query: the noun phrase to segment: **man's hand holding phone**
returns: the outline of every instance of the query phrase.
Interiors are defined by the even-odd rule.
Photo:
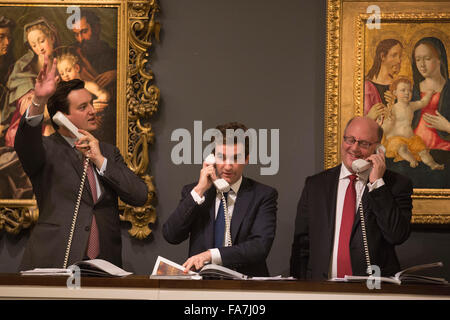
[[[212,186],[213,181],[217,179],[216,170],[215,165],[210,162],[209,162],[205,159],[201,170],[199,180],[197,185],[194,189],[195,193],[196,192],[201,198],[205,192]]]
[[[84,156],[88,158],[94,163],[97,168],[101,168],[104,160],[105,159],[101,153],[99,145],[99,141],[93,135],[87,131],[82,129],[77,130],[84,136],[76,141],[75,146]]]
[[[381,178],[382,178],[386,170],[385,155],[383,148],[380,148],[377,152],[368,157],[366,160],[371,162],[372,164],[372,169],[369,176],[369,182],[372,183]]]

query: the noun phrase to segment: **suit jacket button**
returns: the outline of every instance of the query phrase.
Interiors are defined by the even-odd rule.
[[[88,227],[87,225],[85,228],[85,231],[89,231],[90,229],[89,225]]]

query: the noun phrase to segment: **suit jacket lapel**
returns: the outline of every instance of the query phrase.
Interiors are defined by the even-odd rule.
[[[81,179],[82,175],[82,161],[79,155],[75,149],[57,132],[51,136],[60,144],[65,148],[65,153],[69,159],[73,166],[80,179]]]
[[[339,179],[341,168],[341,164],[340,166],[335,167],[328,177],[329,181],[325,185],[329,187],[326,191],[325,195],[329,196],[330,201],[325,201],[327,206],[326,211],[328,214],[328,233],[330,236],[330,247],[332,248],[335,229],[336,211],[337,193],[338,191]]]
[[[361,198],[361,202],[360,205],[362,206],[363,210],[364,218],[366,215],[366,213],[368,209],[368,188],[366,185],[364,188],[363,194]],[[361,222],[360,215],[360,209],[358,206],[355,215],[354,222],[352,228],[352,232],[351,236],[353,236],[358,226]]]
[[[248,207],[253,197],[252,189],[250,182],[247,178],[243,177],[243,179],[237,195],[236,200],[233,211],[231,222],[231,231],[232,243],[234,243],[237,237],[237,235],[243,220],[247,212]]]
[[[79,153],[57,132],[53,136],[55,139],[67,149],[66,152],[68,158],[76,172],[78,177],[81,184],[81,180],[83,173],[83,165],[84,163]],[[89,202],[93,202],[92,194],[86,177],[84,187],[83,194],[82,196],[84,200]]]
[[[99,175],[95,172],[96,170],[94,169],[94,174],[96,174],[98,179],[101,192],[100,197],[98,197],[96,203],[100,202],[104,197],[105,195],[105,189],[101,181],[100,175]],[[107,155],[105,153],[105,151],[102,146],[102,143],[100,143],[100,149],[101,153],[105,156],[106,159]],[[89,191],[91,194],[90,190]]]
[[[206,212],[209,221],[205,221],[206,225],[204,229],[204,236],[206,243],[207,248],[214,248],[214,236],[215,214],[216,192],[215,187],[213,186],[205,193],[205,199],[204,208],[209,212]]]
[[[95,203],[95,204],[99,202],[104,198],[105,194],[105,190],[103,186],[99,177],[99,175],[97,175],[97,177],[99,180],[99,184],[101,192],[100,195]],[[95,169],[94,170],[95,172]]]

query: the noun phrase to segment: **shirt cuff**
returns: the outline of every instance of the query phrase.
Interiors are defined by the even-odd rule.
[[[28,125],[34,127],[38,126],[43,119],[43,114],[44,113],[33,116],[30,116],[28,115],[30,106],[29,108],[27,108],[25,116],[25,119]]]
[[[369,189],[369,193],[370,192],[384,185],[385,185],[384,179],[380,178],[378,179],[373,183],[368,182],[367,185]]]
[[[205,197],[200,197],[197,192],[196,193],[194,189],[192,189],[191,194],[191,195],[196,203],[199,205],[200,205],[205,201]]]
[[[213,249],[209,249],[209,250],[211,254],[211,263],[218,265],[222,265],[222,262],[220,252],[218,248],[211,248]]]
[[[104,176],[106,169],[107,162],[107,158],[106,159],[105,157],[102,165],[100,169],[96,168],[97,172],[100,176]]]

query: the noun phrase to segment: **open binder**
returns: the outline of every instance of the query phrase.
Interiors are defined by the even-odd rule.
[[[133,274],[130,272],[128,272],[105,260],[99,259],[94,259],[92,260],[85,260],[76,263],[72,265],[80,268],[81,277],[82,276],[113,277],[122,277],[127,276]],[[73,274],[73,268],[37,268],[30,270],[24,271],[20,271],[21,275],[37,275],[60,276],[69,276]]]
[[[434,262],[436,263],[424,264],[410,267],[401,271],[397,273],[392,277],[386,277],[364,276],[345,276],[344,281],[352,282],[355,281],[365,281],[369,279],[378,280],[382,282],[398,284],[416,283],[429,284],[448,284],[447,280],[443,278],[439,278],[422,275],[415,274],[415,272],[426,269],[438,267],[443,267],[443,262]]]
[[[206,279],[225,279],[244,280],[248,279],[248,276],[225,267],[213,264],[208,264],[203,267],[199,272],[188,271],[188,273],[184,273],[184,267],[174,262],[160,256],[158,256],[157,260],[154,267],[153,271],[150,277],[152,279],[187,279],[195,280]]]

